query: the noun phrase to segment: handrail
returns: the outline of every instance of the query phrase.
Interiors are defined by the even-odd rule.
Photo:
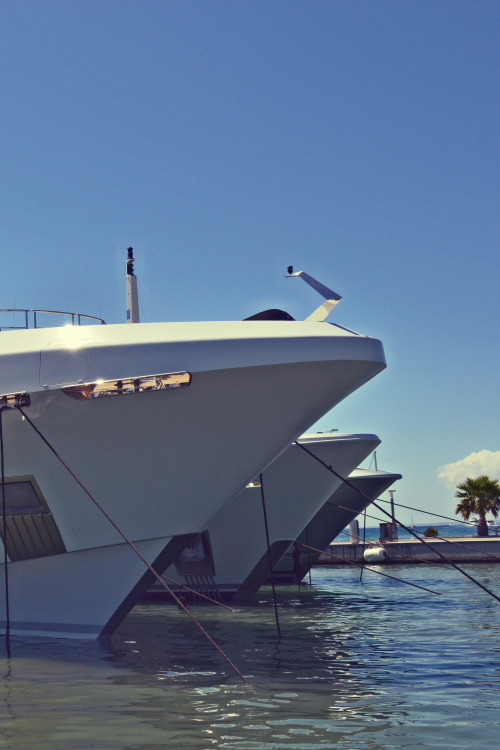
[[[25,309],[21,308],[17,309],[13,308],[9,309],[0,309],[0,313],[20,313],[24,314],[24,325],[0,325],[0,330],[22,330],[32,328],[42,328],[47,326],[41,326],[37,325],[37,314],[42,314],[71,316],[71,325],[76,325],[80,326],[82,323],[82,319],[95,321],[105,326],[105,321],[99,317],[84,314],[61,311],[37,309]],[[32,324],[30,327],[30,314],[32,314]]]

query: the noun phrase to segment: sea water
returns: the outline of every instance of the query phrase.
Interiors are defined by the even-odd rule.
[[[485,748],[497,745],[500,720],[500,603],[458,573],[442,565],[391,566],[389,574],[436,591],[432,593],[375,574],[347,567],[315,568],[311,584],[277,589],[277,611],[282,638],[278,637],[272,589],[263,589],[252,606],[236,607],[235,613],[209,605],[192,606],[193,613],[249,682],[245,684],[179,607],[154,602],[137,604],[108,643],[39,639],[11,639],[12,658],[1,660],[0,747],[16,750],[152,750],[157,748],[247,750],[320,750],[332,748],[376,750],[390,748]],[[467,571],[500,597],[500,564],[467,565]]]
[[[448,524],[431,523],[426,525],[419,525],[409,524],[404,527],[399,526],[397,530],[398,536],[398,540],[406,540],[415,538],[415,535],[421,538],[425,538],[425,531],[431,527],[435,528],[438,532],[437,536],[440,538],[452,539],[465,536],[469,537],[477,535],[477,526],[474,524],[466,524],[462,523]],[[362,520],[358,520],[359,525],[360,539],[364,539],[369,542],[373,542],[379,539],[380,535],[380,527],[363,527]],[[350,533],[349,528],[345,528],[334,541],[339,542],[349,542],[350,538]],[[489,526],[489,536],[494,537],[499,535],[500,525],[498,526]]]

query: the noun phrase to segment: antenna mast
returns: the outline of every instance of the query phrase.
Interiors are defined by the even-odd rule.
[[[137,279],[134,273],[134,265],[133,248],[129,247],[127,252],[128,252],[126,268],[127,268],[126,284],[127,304],[127,323],[140,323],[137,284]]]

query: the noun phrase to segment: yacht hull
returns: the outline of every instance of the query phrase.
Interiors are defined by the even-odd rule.
[[[125,606],[129,612],[127,601],[134,589],[139,585],[141,590],[155,579],[140,559],[126,543],[87,549],[59,555],[48,556],[15,562],[9,566],[9,625],[11,634],[21,636],[45,636],[59,638],[93,639],[110,635],[123,617],[120,607]],[[174,555],[186,544],[187,538],[170,539],[166,538],[141,542],[137,545],[142,555],[153,564],[162,565]],[[0,625],[4,630],[7,625],[4,612]],[[26,606],[26,596],[29,596],[29,607]]]
[[[270,574],[269,553],[274,567],[306,524],[340,484],[341,480],[316,460],[315,456],[344,476],[362,461],[381,441],[374,435],[356,435],[332,433],[304,436],[298,440],[313,456],[295,444],[288,447],[262,474],[262,486],[247,486],[208,523],[205,543],[211,559],[190,560],[184,552],[165,573],[167,577],[195,590],[225,599],[230,598],[241,602],[251,599]],[[164,597],[166,592],[154,583],[149,595]],[[270,547],[268,552],[262,495],[264,500]]]
[[[300,557],[300,575],[294,564],[291,551],[286,554],[278,565],[274,574],[276,581],[285,584],[297,583],[305,577],[311,568],[316,563],[324,549],[361,513],[381,494],[385,491],[396,481],[401,478],[401,474],[395,474],[380,471],[372,472],[368,470],[357,469],[347,476],[352,487],[346,484],[342,484],[323,505],[302,531],[297,538],[298,542],[314,548],[320,552],[302,547]],[[362,491],[363,495],[359,494],[358,490]]]
[[[203,531],[212,517],[316,419],[350,392],[386,366],[380,341],[343,333],[326,324],[240,322],[207,324],[151,324],[93,327],[60,333],[48,329],[3,335],[4,350],[0,356],[1,393],[28,391],[32,403],[25,410],[28,422],[16,408],[3,413],[5,476],[11,484],[23,478],[35,487],[44,511],[57,531],[57,555],[35,552],[34,559],[21,559],[18,548],[10,549],[10,621],[25,624],[19,633],[31,630],[25,623],[36,623],[37,632],[43,632],[43,610],[52,632],[68,632],[63,620],[59,631],[55,605],[41,610],[37,603],[40,581],[23,573],[27,562],[40,562],[40,570],[50,570],[55,590],[52,602],[80,577],[81,554],[100,561],[104,549],[116,554],[124,541],[117,528],[136,544],[149,544],[147,562],[153,562],[170,539]],[[80,589],[80,613],[88,611],[94,634],[109,635],[152,582],[144,579],[146,567],[130,550],[116,579],[87,565],[95,585]],[[126,393],[100,398],[74,398],[61,389],[90,383],[182,371],[191,374],[189,387]],[[57,458],[56,452],[114,521],[113,526]],[[0,565],[0,619],[5,619],[4,570]],[[24,511],[12,510],[10,522],[17,527]],[[75,614],[71,621],[74,627],[83,616]],[[161,557],[162,571],[172,561]],[[36,544],[28,534],[24,546]],[[44,443],[30,423],[46,438]],[[105,612],[98,604],[106,600]],[[120,577],[127,584],[115,585]]]

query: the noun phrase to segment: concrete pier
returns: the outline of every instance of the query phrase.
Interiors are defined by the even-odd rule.
[[[385,541],[381,544],[373,543],[363,545],[340,542],[332,542],[322,555],[317,560],[316,565],[343,565],[354,562],[359,564],[363,562],[363,550],[369,547],[382,546],[386,552],[386,559],[380,565],[397,564],[442,563],[442,558],[417,539]],[[454,563],[485,563],[500,562],[500,537],[447,537],[446,539],[434,538],[426,538],[425,541]]]

